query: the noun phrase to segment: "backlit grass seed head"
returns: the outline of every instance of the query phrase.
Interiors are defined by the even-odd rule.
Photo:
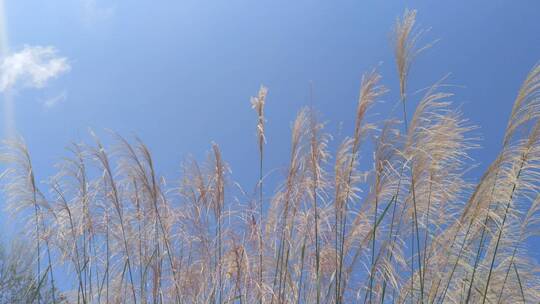
[[[258,93],[257,97],[251,97],[251,104],[252,108],[256,111],[258,117],[257,130],[257,135],[259,139],[259,147],[262,152],[262,145],[266,142],[264,129],[265,121],[264,113],[264,109],[267,93],[268,92],[267,87],[261,86]]]

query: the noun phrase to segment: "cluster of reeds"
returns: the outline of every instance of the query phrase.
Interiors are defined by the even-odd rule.
[[[257,114],[257,132],[260,157],[256,195],[241,195],[217,145],[213,144],[207,162],[185,161],[179,183],[168,184],[156,171],[150,151],[139,139],[132,143],[118,136],[115,146],[107,150],[96,137],[94,144],[73,144],[70,156],[58,166],[58,173],[47,181],[47,193],[42,192],[36,182],[29,153],[21,141],[10,142],[3,158],[11,164],[5,178],[11,210],[23,212],[34,240],[38,279],[51,281],[54,295],[56,269],[71,275],[75,283],[71,291],[64,291],[68,298],[79,303],[464,303],[538,303],[540,299],[540,269],[526,244],[540,233],[540,77],[540,65],[535,65],[518,91],[498,156],[476,182],[465,176],[472,162],[467,152],[479,144],[471,132],[474,128],[451,103],[452,95],[442,83],[435,83],[419,97],[409,93],[408,79],[414,59],[426,46],[419,45],[422,32],[415,28],[415,11],[407,11],[395,24],[395,45],[401,115],[378,123],[368,122],[366,116],[370,109],[387,91],[377,70],[365,74],[360,85],[354,128],[333,153],[328,146],[332,139],[313,108],[302,108],[293,124],[288,164],[283,182],[271,197],[264,192],[265,108],[267,89],[263,87],[251,102]],[[42,302],[38,291],[36,303]]]

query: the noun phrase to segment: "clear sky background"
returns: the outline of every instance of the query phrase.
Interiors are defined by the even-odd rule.
[[[160,173],[170,177],[179,177],[181,161],[191,154],[202,159],[212,140],[219,144],[236,180],[250,190],[256,184],[258,158],[255,131],[256,117],[248,102],[262,83],[269,88],[267,103],[267,169],[284,167],[288,160],[290,125],[300,107],[309,104],[309,86],[313,83],[313,104],[322,114],[332,132],[343,122],[343,133],[351,132],[361,74],[377,66],[391,91],[369,116],[371,120],[386,118],[397,99],[398,87],[391,41],[392,28],[406,7],[418,9],[418,24],[432,29],[425,36],[424,42],[440,39],[436,46],[421,55],[411,71],[410,91],[425,88],[450,73],[447,83],[454,84],[455,101],[472,123],[478,125],[482,148],[471,153],[480,167],[469,175],[473,180],[496,155],[515,95],[527,72],[540,58],[540,1],[280,1],[223,1],[19,0],[4,0],[2,49],[4,58],[17,54],[12,64],[24,62],[34,68],[40,64],[50,64],[55,73],[46,73],[36,68],[31,74],[17,73],[0,78],[0,87],[6,87],[9,95],[3,94],[3,104],[9,97],[13,101],[14,129],[26,140],[32,155],[37,176],[42,180],[54,173],[54,164],[67,154],[65,148],[70,142],[88,139],[89,127],[105,137],[109,128],[127,137],[136,135],[149,145]]]

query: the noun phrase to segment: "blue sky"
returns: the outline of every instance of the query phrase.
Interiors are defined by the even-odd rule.
[[[38,64],[52,64],[53,73],[19,73],[6,80],[14,106],[14,129],[27,141],[38,177],[43,179],[55,172],[52,166],[68,153],[63,149],[71,142],[87,139],[89,127],[105,137],[109,128],[127,137],[137,135],[151,148],[161,174],[177,178],[180,171],[180,161],[190,155],[202,158],[213,140],[219,144],[236,180],[249,189],[256,183],[258,158],[255,131],[256,117],[248,102],[262,83],[270,89],[267,104],[267,169],[282,167],[287,162],[290,124],[300,107],[309,104],[309,88],[312,81],[314,95],[313,104],[322,113],[330,131],[336,131],[342,122],[345,133],[351,129],[361,75],[374,67],[378,68],[391,91],[369,118],[373,120],[385,118],[397,99],[397,82],[391,42],[392,27],[406,7],[418,9],[418,24],[431,28],[424,41],[440,39],[434,47],[420,56],[411,71],[411,90],[423,89],[451,72],[447,83],[454,84],[455,100],[471,123],[479,125],[483,148],[472,153],[482,169],[496,156],[516,92],[529,69],[540,59],[540,28],[538,24],[539,2],[534,1],[366,1],[177,1],[65,0],[34,1],[30,0],[4,0],[3,59],[28,52],[23,59]],[[470,178],[479,175],[476,169]]]

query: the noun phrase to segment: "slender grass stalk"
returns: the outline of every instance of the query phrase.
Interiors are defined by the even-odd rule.
[[[76,228],[73,220],[73,216],[70,208],[68,203],[57,182],[54,182],[52,186],[53,191],[57,194],[61,203],[65,209],[67,213],[69,221],[71,236],[72,234],[72,241],[74,246],[75,256],[75,270],[76,270],[79,287],[79,290],[82,291],[83,287],[82,268],[80,264],[79,250],[78,245]],[[83,303],[86,303],[86,298],[84,293],[81,294]]]
[[[39,302],[40,298],[40,293],[41,287],[45,281],[46,278],[48,273],[50,270],[48,267],[45,271],[45,273],[37,280],[38,284],[35,291],[32,295],[30,299],[30,303],[32,303],[36,298],[37,297]],[[30,292],[31,288],[29,289],[28,289],[27,293]],[[26,294],[24,298],[27,298]],[[32,287],[34,286],[29,286]]]
[[[50,251],[49,241],[47,239],[46,242],[46,248],[48,260],[48,267],[50,270],[51,288],[51,292],[53,303],[54,304],[56,304],[56,291],[53,271],[55,271],[53,269]]]
[[[106,278],[106,300],[108,304],[109,298],[109,287],[110,282],[109,278],[110,264],[110,257],[109,228],[109,219],[108,212],[106,212],[106,259],[106,263],[105,268],[106,266],[104,278]]]
[[[383,218],[378,216],[379,202],[379,198],[383,185],[383,172],[386,165],[390,164],[393,153],[387,153],[386,150],[389,145],[388,139],[388,135],[390,128],[390,123],[387,123],[383,129],[377,143],[374,160],[374,167],[375,174],[374,189],[375,203],[372,233],[371,264],[371,268],[369,276],[369,288],[364,300],[365,303],[369,294],[369,303],[372,303],[373,293],[374,273],[377,262],[381,258],[382,248],[377,255],[377,257],[375,257],[377,230]],[[391,205],[394,197],[392,199],[387,205],[382,214],[384,216]],[[398,182],[398,187],[400,186],[400,182]]]
[[[217,224],[218,250],[218,289],[219,287],[218,295],[218,299],[219,303],[222,303],[223,284],[222,281],[222,214],[224,206],[224,166],[221,157],[221,153],[217,145],[213,144],[212,148],[214,152],[215,162],[215,185],[216,189],[214,207]]]
[[[267,89],[263,86],[261,86],[257,97],[252,97],[251,101],[252,107],[256,110],[258,118],[257,128],[259,155],[259,179],[258,183],[259,189],[259,283],[259,303],[262,304],[264,296],[263,293],[263,256],[264,252],[263,239],[263,173],[264,147],[265,141],[264,126],[265,121],[264,114],[264,109],[267,93]]]
[[[486,302],[489,285],[497,253],[502,235],[504,226],[507,218],[508,212],[510,208],[512,198],[511,197],[506,206],[503,218],[501,225],[499,229],[496,243],[493,255],[491,261],[487,279],[486,281],[482,303],[483,304]],[[516,185],[513,186],[512,195],[513,195]],[[518,173],[518,177],[519,179],[519,175]]]
[[[320,255],[319,232],[319,212],[318,201],[319,191],[322,175],[324,174],[322,165],[326,160],[327,156],[326,147],[326,137],[324,134],[320,134],[320,131],[323,127],[323,125],[317,122],[313,106],[311,106],[310,113],[310,138],[309,167],[311,178],[310,180],[312,205],[314,217],[314,225],[315,261],[316,298],[316,304],[320,303],[321,282],[320,273]]]
[[[540,138],[540,120],[538,120],[534,126],[531,131],[527,142],[525,146],[525,150],[522,155],[520,159],[520,163],[515,180],[513,183],[509,198],[505,208],[503,217],[501,225],[498,229],[498,233],[492,258],[491,259],[490,266],[484,290],[482,304],[486,302],[490,282],[497,253],[498,251],[501,238],[504,231],[506,221],[514,196],[514,194],[518,186],[518,182],[520,181],[520,177],[525,166],[528,162],[530,157],[531,151],[538,142]]]
[[[40,258],[41,254],[40,245],[40,239],[39,218],[39,208],[36,203],[35,208],[35,212],[36,232],[36,241],[37,269],[37,277],[38,281],[41,274],[41,270],[40,265],[41,263]],[[41,294],[39,289],[38,287],[37,296],[37,300],[38,304],[42,303],[41,302]]]
[[[498,234],[493,255],[490,264],[490,268],[488,274],[484,291],[482,303],[484,304],[487,298],[488,289],[495,260],[504,227],[510,206],[520,178],[522,171],[528,160],[531,147],[537,142],[540,135],[540,119],[535,125],[531,132],[525,148],[526,149],[522,154],[519,161],[520,162],[515,180],[513,183],[509,198],[504,211],[503,219],[501,225],[498,229]],[[471,292],[474,281],[474,277],[482,251],[483,243],[485,239],[485,234],[488,218],[489,220],[489,209],[488,209],[482,230],[479,248],[475,259],[475,263],[471,280],[470,281],[466,301],[468,304],[471,294]]]
[[[375,255],[376,233],[376,226],[378,211],[378,197],[375,198],[375,203],[373,221],[373,225],[374,229],[373,230],[372,243],[371,252],[372,252],[371,257],[371,261],[370,280],[368,293],[369,295],[369,303],[372,303],[372,294],[374,277],[375,263]]]
[[[303,279],[304,267],[305,257],[305,253],[307,238],[307,236],[305,236],[301,248],[300,269],[299,274],[300,276],[298,281],[297,290],[297,304],[300,304],[301,293],[302,289]]]
[[[523,303],[526,303],[522,281],[521,281],[517,267],[515,263],[512,263],[514,267],[513,266],[520,289],[520,294],[522,298]]]
[[[427,260],[427,250],[429,242],[429,232],[430,222],[429,224],[430,211],[432,200],[432,195],[433,177],[431,173],[430,172],[429,178],[428,201],[425,221],[424,225],[425,229],[424,240],[423,263],[424,266],[422,278],[422,285],[425,285],[425,281],[427,266],[428,265]],[[429,294],[428,296],[428,303],[429,301]]]
[[[131,267],[130,249],[128,243],[123,214],[117,189],[116,184],[111,168],[109,164],[109,160],[107,156],[104,151],[104,149],[100,142],[96,138],[98,149],[96,152],[96,156],[102,164],[106,176],[109,182],[109,186],[111,187],[111,194],[113,201],[113,205],[115,209],[120,222],[120,225],[124,248],[125,251],[126,261],[130,283],[134,303],[137,304],[137,299]]]
[[[299,155],[301,144],[305,131],[306,111],[302,109],[299,113],[293,125],[290,160],[284,193],[283,204],[283,217],[279,229],[279,245],[277,249],[276,267],[274,271],[273,288],[274,291],[277,283],[278,290],[278,301],[280,301],[282,294],[281,289],[284,279],[284,274],[286,265],[285,256],[288,250],[287,235],[287,229],[292,233],[291,223],[294,219],[294,213],[291,217],[289,213],[291,209],[296,210],[296,208],[290,206],[295,203],[293,200],[293,192],[297,177],[300,173],[299,162],[300,162]],[[271,302],[272,304],[276,293],[272,293]]]
[[[528,211],[525,215],[520,225],[520,231],[519,236],[514,246],[507,270],[506,271],[504,280],[498,296],[497,304],[501,303],[502,298],[508,279],[512,266],[516,267],[515,264],[515,259],[517,252],[518,248],[518,244],[526,239],[526,234],[528,226],[531,220],[534,220],[534,215],[539,209],[540,205],[540,201],[538,197],[537,197],[530,207]],[[518,277],[519,282],[520,279],[516,268],[516,274]],[[520,285],[521,291],[523,295],[523,289]]]
[[[348,163],[344,169],[345,174],[344,179],[345,194],[341,197],[341,201],[337,201],[339,188],[336,191],[336,226],[339,227],[339,232],[336,233],[336,254],[340,257],[337,259],[336,276],[336,302],[340,304],[342,291],[341,290],[344,252],[347,217],[347,206],[351,193],[351,187],[354,176],[354,170],[357,160],[362,137],[369,128],[365,128],[364,121],[365,115],[368,109],[375,100],[386,92],[385,88],[379,85],[381,76],[374,71],[369,74],[363,76],[360,91],[355,120],[355,127],[351,145],[351,149]]]

